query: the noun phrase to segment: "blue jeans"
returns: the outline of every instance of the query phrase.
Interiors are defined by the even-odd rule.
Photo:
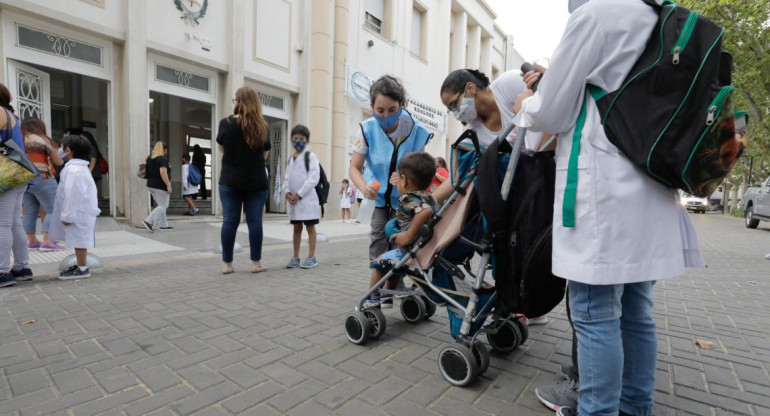
[[[569,304],[574,325],[577,332],[580,382],[578,414],[582,416],[616,416],[619,410],[635,416],[652,416],[657,354],[656,326],[653,317],[653,281],[629,284],[605,285],[591,285],[569,281]]]
[[[36,228],[39,209],[41,205],[46,215],[42,223],[42,232],[46,234],[49,230],[50,222],[53,211],[58,185],[53,175],[47,179],[40,176],[34,180],[34,185],[30,185],[24,194],[23,199],[24,214],[23,221],[24,230],[26,234],[36,234]]]
[[[221,233],[222,255],[223,262],[228,263],[233,262],[233,251],[237,230],[240,223],[242,210],[245,212],[249,233],[249,242],[252,261],[260,261],[261,257],[263,237],[262,216],[264,207],[269,194],[269,190],[257,191],[242,191],[232,187],[220,185],[219,192],[223,210],[223,221]]]

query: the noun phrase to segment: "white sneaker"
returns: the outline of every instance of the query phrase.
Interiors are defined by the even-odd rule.
[[[542,316],[533,318],[527,318],[527,322],[526,320],[528,326],[539,325],[544,325],[548,323],[549,322],[546,314]]]

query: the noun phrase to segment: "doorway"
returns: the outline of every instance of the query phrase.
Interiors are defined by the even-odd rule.
[[[150,148],[158,139],[168,144],[172,187],[171,201],[167,213],[173,215],[180,215],[187,211],[187,205],[182,198],[181,189],[181,167],[183,154],[193,156],[194,147],[198,145],[205,156],[205,168],[203,174],[203,183],[199,188],[199,193],[195,204],[202,214],[212,214],[211,198],[212,156],[212,121],[214,108],[211,104],[160,92],[150,91],[149,105],[150,121]]]
[[[11,80],[8,84],[16,105],[17,114],[21,120],[32,117],[42,120],[46,125],[49,135],[55,142],[60,143],[65,134],[87,132],[94,137],[98,153],[107,161],[109,153],[109,82],[104,80],[35,64],[24,63],[8,59],[8,76]],[[105,172],[96,176],[101,178],[96,180],[100,208],[103,215],[110,215],[110,175]],[[98,160],[93,169],[101,169]]]
[[[268,125],[271,148],[269,155],[268,166],[270,190],[270,194],[267,205],[267,211],[273,213],[286,213],[285,199],[282,194],[283,179],[285,176],[284,168],[285,169],[288,156],[285,147],[287,132],[287,121],[269,116],[265,116]]]

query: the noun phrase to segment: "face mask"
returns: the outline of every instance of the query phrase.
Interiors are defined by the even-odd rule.
[[[461,103],[459,107],[454,113],[455,117],[460,121],[464,123],[469,123],[477,118],[477,113],[475,107],[475,100],[473,97],[469,98],[463,97]]]
[[[373,112],[373,117],[377,120],[381,127],[386,130],[392,130],[396,125],[400,116],[402,113],[402,109],[400,109],[393,114],[385,117],[378,116]]]
[[[294,149],[300,152],[304,150],[306,146],[307,143],[303,141],[297,141],[299,140],[295,141],[292,141],[292,146],[293,144]]]

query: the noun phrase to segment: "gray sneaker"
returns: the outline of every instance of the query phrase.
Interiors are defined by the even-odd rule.
[[[574,408],[562,408],[557,411],[556,415],[559,416],[577,416],[578,414],[576,409]]]
[[[546,406],[554,411],[558,411],[563,408],[577,408],[578,402],[578,398],[579,382],[571,379],[565,379],[555,384],[539,387],[535,389],[535,393],[540,401]]]
[[[570,363],[568,364],[564,364],[560,365],[560,374],[565,378],[574,378],[573,376],[576,372],[572,364]]]

